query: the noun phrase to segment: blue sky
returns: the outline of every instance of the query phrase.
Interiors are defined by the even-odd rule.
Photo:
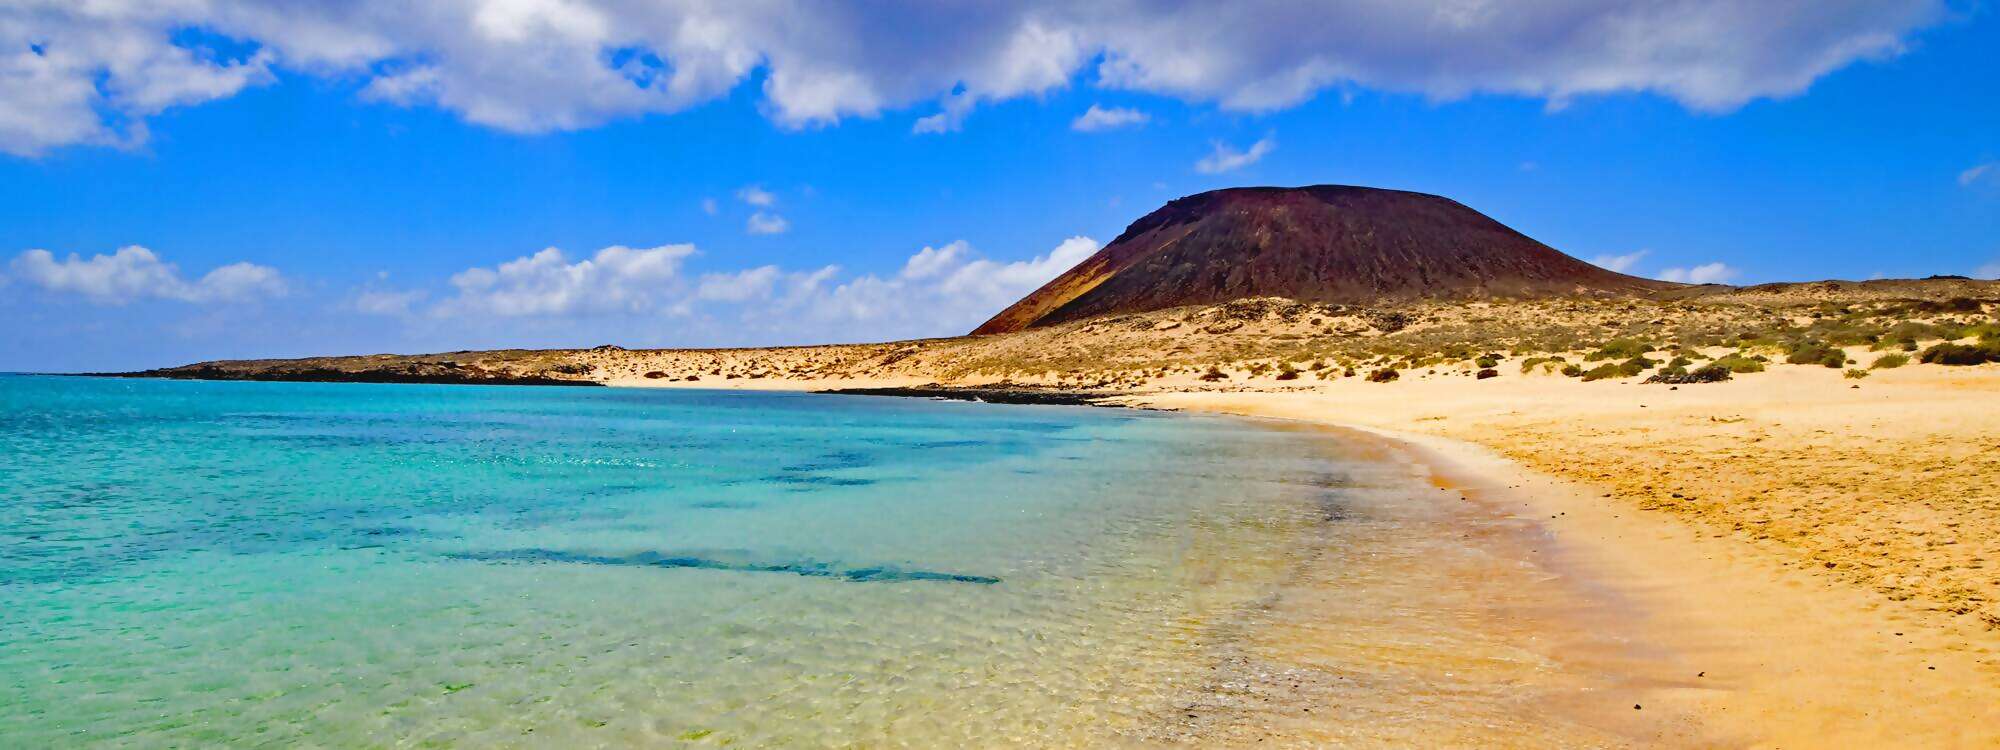
[[[1476,2],[1440,2],[1415,21],[1356,2],[1317,19],[1208,18],[1135,2],[1118,17],[1069,18],[1030,6],[968,18],[932,8],[885,26],[886,6],[776,8],[785,23],[579,0],[464,0],[466,16],[385,19],[247,3],[235,13],[106,10],[90,17],[59,4],[0,11],[0,124],[0,371],[142,368],[212,358],[528,346],[732,345],[867,340],[960,333],[1117,235],[1128,223],[1173,197],[1230,185],[1347,183],[1448,195],[1569,253],[1646,275],[1733,282],[2000,273],[2000,23],[1985,6],[1912,1],[1784,4],[1681,4],[1666,18],[1656,3],[1584,3],[1559,14],[1514,19]],[[820,36],[767,34],[789,22],[850,36],[827,51]],[[1114,113],[1099,130],[1078,124],[1091,108]],[[1300,33],[1309,20],[1355,31]]]

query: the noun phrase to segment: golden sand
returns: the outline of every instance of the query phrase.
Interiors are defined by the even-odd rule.
[[[1678,388],[1530,377],[1506,382],[1443,378],[1386,384],[1343,382],[1296,392],[1161,392],[1131,399],[1149,406],[1359,425],[1413,446],[1448,480],[1547,529],[1550,550],[1578,580],[1630,605],[1637,617],[1618,624],[1684,672],[1646,699],[1660,709],[1693,716],[1725,744],[1764,747],[1988,747],[2000,745],[2000,639],[1994,599],[2000,585],[2000,437],[2000,368],[1918,369],[1884,372],[1857,384],[1823,368],[1787,368],[1729,383]]]

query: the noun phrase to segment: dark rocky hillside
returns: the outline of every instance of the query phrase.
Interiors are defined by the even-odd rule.
[[[1573,258],[1448,198],[1412,192],[1332,185],[1295,188],[1231,188],[1180,198],[1136,221],[1109,246],[981,325],[974,334],[1001,333],[1110,314],[1124,314],[1257,297],[1281,297],[1307,302],[1371,304],[1426,300],[1642,295],[1680,286],[1612,272]]]

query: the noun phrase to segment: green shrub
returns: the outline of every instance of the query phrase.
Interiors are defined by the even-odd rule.
[[[1567,364],[1562,356],[1546,356],[1544,357],[1530,357],[1522,361],[1521,372],[1527,373],[1545,365],[1550,365],[1553,370],[1555,365]]]
[[[1976,365],[1988,362],[2000,361],[2000,345],[1990,344],[1963,345],[1948,343],[1940,343],[1926,349],[1918,356],[1921,363],[1959,366],[1966,365]]]
[[[1581,366],[1574,364],[1567,364],[1561,369],[1560,373],[1565,376],[1570,377],[1579,377],[1585,375],[1585,371]]]
[[[1598,350],[1585,355],[1586,361],[1598,361],[1608,359],[1627,359],[1636,357],[1655,350],[1653,345],[1634,339],[1622,338],[1609,341]]]
[[[1844,370],[1843,377],[1849,379],[1862,379],[1868,377],[1870,373],[1866,370],[1855,368]]]
[[[1618,364],[1606,363],[1583,373],[1581,377],[1585,382],[1610,378],[1631,377],[1641,374],[1655,362],[1642,358],[1635,358]]]
[[[1816,364],[1831,368],[1839,368],[1844,366],[1847,360],[1843,350],[1818,342],[1802,342],[1791,348],[1787,355],[1786,361],[1790,364]]]
[[[1689,372],[1683,369],[1668,368],[1648,378],[1645,383],[1676,384],[1710,383],[1730,380],[1732,376],[1730,369],[1712,363]]]
[[[1744,356],[1740,352],[1725,355],[1714,360],[1710,365],[1724,368],[1735,374],[1742,374],[1760,372],[1766,370],[1763,362],[1757,359]]]
[[[1913,345],[1918,341],[1944,338],[1944,332],[1935,325],[1914,321],[1903,321],[1889,327],[1882,333],[1877,345],[1883,348],[1891,344],[1898,346]]]
[[[1280,364],[1277,375],[1275,377],[1276,380],[1296,380],[1299,376],[1299,372],[1290,362]]]
[[[1908,363],[1910,358],[1906,354],[1894,353],[1889,353],[1876,358],[1870,366],[1870,369],[1892,369],[1901,367]]]
[[[1397,370],[1389,368],[1383,368],[1372,371],[1366,379],[1370,382],[1376,382],[1383,383],[1395,381],[1401,376]]]
[[[1489,369],[1497,366],[1499,360],[1490,355],[1479,357],[1474,364],[1481,369]]]
[[[1222,372],[1218,367],[1211,365],[1206,372],[1199,376],[1199,379],[1205,381],[1217,381],[1229,379],[1229,374]]]

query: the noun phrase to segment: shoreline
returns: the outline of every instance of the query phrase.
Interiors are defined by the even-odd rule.
[[[1685,674],[1652,685],[1647,706],[1695,718],[1705,734],[1732,746],[1988,747],[2000,742],[2000,688],[1991,659],[1995,639],[1911,617],[1850,588],[1776,565],[1755,550],[1672,519],[1603,500],[1612,495],[1597,487],[1536,471],[1477,443],[1409,430],[1328,419],[1302,404],[1268,404],[1256,410],[1167,394],[1127,398],[1143,406],[1309,423],[1352,430],[1401,446],[1441,484],[1475,503],[1507,511],[1545,531],[1548,544],[1532,553],[1547,556],[1558,570],[1605,600],[1630,608],[1633,644],[1661,652],[1655,664],[1683,664]]]
[[[1424,430],[1445,418],[1382,410],[1380,404],[1348,403],[1322,389],[1290,392],[1252,389],[1233,391],[1168,391],[1118,394],[1045,390],[1063,403],[1156,409],[1276,420],[1368,435],[1406,451],[1441,487],[1530,525],[1547,544],[1528,550],[1603,605],[1625,611],[1611,623],[1594,614],[1583,623],[1630,629],[1613,636],[1652,656],[1624,663],[1640,667],[1628,676],[1641,686],[1644,719],[1604,714],[1601,705],[1584,709],[1584,719],[1619,730],[1640,744],[1751,746],[1985,747],[2000,743],[2000,638],[1993,632],[1904,607],[1778,559],[1770,551],[1624,499],[1608,484],[1559,476],[1473,440]],[[975,399],[992,389],[928,387],[874,389],[867,395]],[[1655,387],[1639,392],[1650,402],[1671,392]],[[835,392],[790,382],[781,389]],[[768,383],[741,383],[734,389],[765,390]]]

